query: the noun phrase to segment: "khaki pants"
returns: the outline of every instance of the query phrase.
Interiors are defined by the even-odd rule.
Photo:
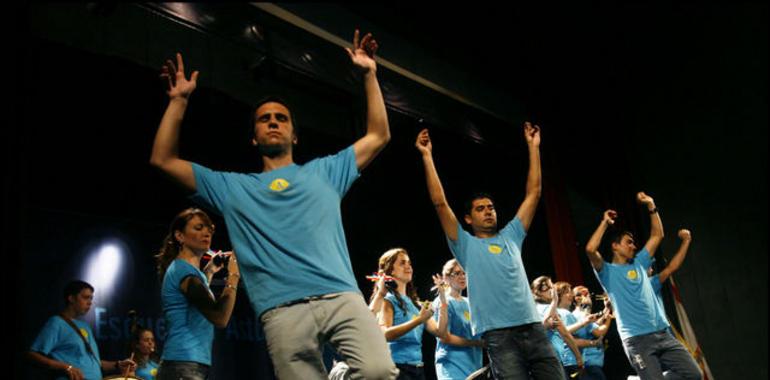
[[[289,306],[272,309],[264,313],[261,318],[267,341],[267,345],[278,379],[303,380],[324,379],[328,376],[322,360],[321,349],[326,342],[331,343],[350,368],[348,372],[351,379],[394,379],[398,372],[393,362],[385,339],[373,315],[369,310],[360,294],[351,292],[326,295],[322,298],[306,301]]]

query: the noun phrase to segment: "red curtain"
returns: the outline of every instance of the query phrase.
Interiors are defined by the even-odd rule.
[[[579,249],[574,225],[572,219],[565,185],[557,168],[550,160],[545,159],[543,171],[543,200],[545,204],[545,208],[548,233],[555,273],[555,281],[566,281],[573,285],[584,284],[581,265],[578,257]]]

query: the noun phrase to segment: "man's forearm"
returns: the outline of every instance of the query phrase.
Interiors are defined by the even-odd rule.
[[[664,235],[662,223],[659,212],[658,213],[654,202],[650,202],[647,206],[647,210],[652,214],[650,214],[651,224],[651,229],[650,233],[651,237],[655,237],[662,238]]]
[[[529,155],[529,167],[526,188],[526,197],[534,197],[539,199],[542,191],[542,180],[540,156],[539,146],[528,145]]]
[[[424,165],[427,186],[430,198],[432,203],[436,208],[446,206],[447,204],[444,191],[436,170],[432,155],[430,154],[423,154],[422,157]]]
[[[592,253],[597,251],[601,242],[603,236],[606,231],[607,227],[606,221],[602,220],[597,228],[591,237],[586,245],[586,252]]]
[[[376,71],[372,70],[364,75],[364,83],[367,102],[367,134],[374,134],[382,138],[387,142],[390,138],[390,132],[386,109],[383,97],[376,75]]]
[[[166,159],[178,157],[178,144],[180,127],[187,107],[187,99],[181,98],[175,98],[170,100],[167,108],[163,116],[156,134],[153,146],[151,161],[154,165],[160,166]]]
[[[670,265],[674,271],[679,269],[683,262],[689,249],[690,241],[689,239],[682,241],[678,250],[671,261]]]
[[[28,358],[33,362],[42,367],[53,370],[64,371],[69,367],[69,364],[59,361],[50,358],[37,352],[31,351],[28,354]]]

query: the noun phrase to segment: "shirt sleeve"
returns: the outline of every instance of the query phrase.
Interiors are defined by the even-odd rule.
[[[318,171],[338,193],[342,197],[347,192],[354,182],[360,175],[356,162],[355,153],[352,145],[334,155],[328,156],[311,161],[308,165],[314,165]]]
[[[610,273],[610,268],[608,263],[604,262],[600,271],[597,271],[592,265],[592,270],[602,286],[603,286],[606,291],[610,285],[609,280],[610,276],[609,271]]]
[[[520,250],[524,239],[526,236],[526,232],[521,221],[518,217],[516,217],[508,223],[500,232],[500,234],[509,239],[513,241],[513,242]]]
[[[227,200],[229,185],[229,177],[232,173],[227,173],[215,171],[196,163],[192,163],[192,167],[194,175],[196,191],[189,197],[194,201],[215,212],[221,215]]]
[[[198,271],[191,265],[175,265],[172,271],[168,272],[169,278],[172,282],[176,288],[181,288],[182,281],[189,277],[194,277],[200,279]],[[205,286],[208,286],[207,282],[201,280]]]
[[[655,275],[649,278],[650,283],[652,288],[654,292],[659,293],[662,288],[662,285],[658,274]]]
[[[30,348],[31,351],[37,352],[47,356],[51,353],[56,346],[58,342],[59,335],[61,324],[56,323],[55,319],[56,317],[51,317],[45,324],[33,342]]]
[[[463,268],[467,271],[467,252],[466,252],[469,240],[471,239],[470,234],[466,232],[458,222],[457,227],[457,240],[452,240],[447,236],[445,236],[448,245],[450,250],[455,257]]]
[[[643,269],[641,270],[645,270],[648,268],[652,265],[652,258],[646,248],[644,248],[638,252],[635,257],[635,262],[639,265],[641,265]]]

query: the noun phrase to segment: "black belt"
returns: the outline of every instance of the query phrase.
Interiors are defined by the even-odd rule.
[[[285,302],[276,306],[266,310],[260,315],[260,320],[262,315],[271,310],[276,309],[293,306],[298,304],[307,303],[318,300],[334,298],[338,296],[343,293],[332,293],[328,294],[310,296],[306,297]]]

